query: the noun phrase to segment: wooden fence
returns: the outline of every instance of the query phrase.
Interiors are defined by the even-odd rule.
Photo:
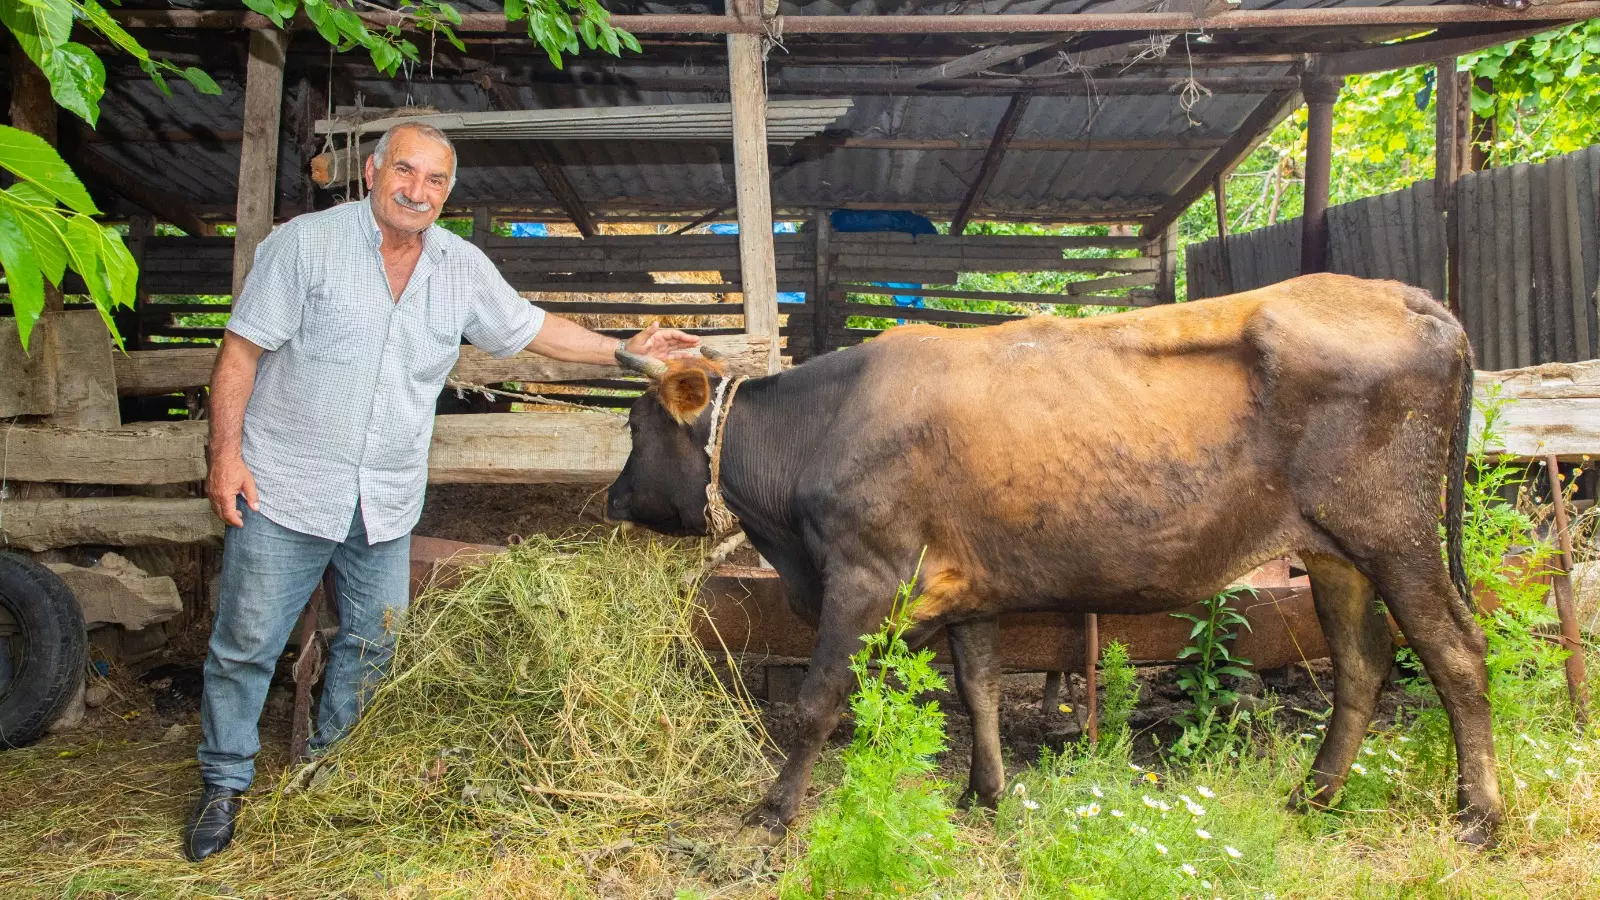
[[[1461,176],[1451,203],[1457,231],[1460,317],[1475,348],[1480,369],[1508,369],[1550,362],[1572,362],[1600,357],[1600,320],[1596,292],[1600,276],[1600,219],[1597,215],[1597,196],[1600,192],[1600,145],[1539,164],[1490,169]],[[1446,218],[1440,214],[1432,180],[1399,191],[1329,208],[1328,213],[1328,270],[1363,277],[1391,278],[1426,289],[1436,297],[1445,297],[1448,267]],[[1187,247],[1188,297],[1195,299],[1257,288],[1299,274],[1301,222],[1296,220]]]

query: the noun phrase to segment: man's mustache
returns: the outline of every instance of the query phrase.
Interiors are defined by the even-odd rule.
[[[432,204],[425,201],[413,200],[405,195],[403,192],[397,191],[392,196],[393,201],[398,205],[419,213],[425,213],[432,210]]]

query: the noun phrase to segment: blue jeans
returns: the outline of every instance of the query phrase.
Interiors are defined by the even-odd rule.
[[[243,791],[253,782],[255,757],[260,748],[258,725],[274,669],[300,613],[331,561],[341,627],[331,644],[312,749],[319,752],[353,727],[368,696],[390,661],[400,619],[409,604],[409,536],[369,545],[359,505],[346,540],[336,542],[293,531],[238,503],[244,527],[227,527],[216,611],[204,671],[201,742],[198,751],[203,782]]]

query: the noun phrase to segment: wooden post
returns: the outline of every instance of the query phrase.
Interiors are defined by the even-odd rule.
[[[1300,275],[1322,272],[1326,269],[1327,238],[1326,218],[1330,189],[1333,107],[1342,86],[1342,78],[1308,74],[1303,77],[1302,92],[1308,107],[1308,129],[1305,168],[1305,199],[1302,223],[1302,250]]]
[[[1446,242],[1446,305],[1451,312],[1459,314],[1460,264],[1458,249],[1457,217],[1454,211],[1455,188],[1462,169],[1461,142],[1459,138],[1460,115],[1459,110],[1461,100],[1457,75],[1457,58],[1450,57],[1437,63],[1435,85],[1436,129],[1436,168],[1434,184],[1436,212],[1444,218]]]
[[[480,249],[486,248],[488,239],[492,234],[492,219],[489,208],[485,206],[478,206],[473,209],[473,220],[472,243]]]
[[[812,358],[830,351],[829,337],[831,328],[831,219],[828,211],[822,211],[813,219],[815,274],[812,291],[808,300],[812,310]]]
[[[1064,673],[1058,671],[1046,672],[1040,708],[1041,714],[1049,716],[1056,710],[1059,700],[1061,687]]]
[[[276,29],[252,30],[249,42],[239,175],[235,215],[236,221],[232,291],[235,296],[240,292],[251,267],[256,249],[270,232],[274,221],[284,65],[288,32]]]
[[[155,219],[149,215],[134,215],[129,217],[128,234],[125,243],[140,272],[135,294],[134,305],[131,309],[119,310],[114,318],[124,342],[124,349],[131,351],[141,349],[144,341],[144,332],[142,316],[144,306],[148,298],[143,270],[149,238],[154,235]]]
[[[49,80],[20,48],[14,38],[9,43],[12,91],[9,113],[12,127],[37,135],[53,147],[58,144],[57,123],[58,109],[52,97]],[[46,281],[44,285],[44,314],[63,310],[63,298],[61,292]]]
[[[780,366],[779,327],[766,125],[766,92],[761,34],[728,34],[727,39],[734,138],[733,143],[741,271],[740,279],[747,333],[767,336],[771,339],[768,372],[777,372]],[[761,0],[728,0],[728,14],[755,21],[761,17]]]
[[[1157,303],[1176,303],[1177,233],[1177,225],[1174,221],[1144,247],[1144,256],[1157,260],[1157,282],[1155,288]]]
[[[1471,117],[1471,146],[1468,162],[1468,171],[1480,171],[1488,167],[1490,146],[1496,140],[1497,125],[1495,116],[1480,117],[1473,111]],[[1479,76],[1474,82],[1477,88],[1487,94],[1494,94],[1494,83],[1491,78]],[[1467,104],[1470,111],[1470,98]]]
[[[1085,633],[1086,729],[1090,743],[1098,743],[1097,689],[1097,671],[1099,655],[1099,642],[1097,614],[1087,613],[1085,617]]]
[[[1234,293],[1231,263],[1231,255],[1226,238],[1229,231],[1226,183],[1227,172],[1218,172],[1213,185],[1213,195],[1216,211],[1219,253],[1222,271],[1222,289],[1224,294]]]
[[[949,235],[962,235],[996,174],[1019,125],[1028,108],[1029,94],[1015,94],[1001,116],[976,176],[950,223]]]
[[[1556,455],[1546,456],[1545,462],[1552,492],[1556,527],[1559,544],[1561,569],[1552,579],[1562,638],[1561,643],[1569,652],[1565,668],[1575,720],[1581,729],[1588,721],[1588,699],[1586,669],[1583,646],[1573,596],[1570,575],[1573,567],[1571,538],[1568,529],[1564,495]]]

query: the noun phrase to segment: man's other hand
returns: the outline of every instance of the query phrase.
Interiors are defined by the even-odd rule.
[[[242,516],[237,508],[237,498],[242,492],[248,506],[254,511],[259,511],[257,488],[252,475],[241,456],[236,454],[212,461],[206,483],[207,493],[216,515],[228,525],[235,527],[243,527]]]
[[[630,352],[659,359],[666,359],[679,352],[697,347],[701,338],[676,329],[662,329],[658,323],[651,323],[648,327],[634,336],[626,342],[624,349]]]

